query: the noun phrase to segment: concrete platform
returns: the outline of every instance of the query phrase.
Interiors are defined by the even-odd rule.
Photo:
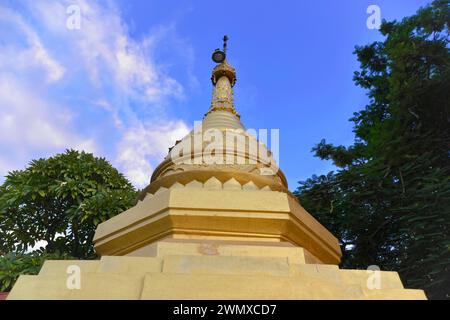
[[[334,265],[306,263],[304,249],[277,245],[244,245],[219,242],[181,242],[172,240],[156,242],[153,249],[154,256],[143,257],[127,256],[104,256],[100,260],[90,261],[67,260],[63,261],[46,261],[38,275],[34,276],[21,276],[8,296],[8,300],[25,299],[218,299],[336,299],[340,300],[355,299],[427,299],[423,291],[404,289],[398,274],[394,272],[380,272],[380,287],[372,290],[368,288],[367,281],[371,275],[365,270],[343,270]],[[80,271],[80,289],[71,289],[67,288],[67,280],[73,274],[67,272],[69,266],[78,266]]]

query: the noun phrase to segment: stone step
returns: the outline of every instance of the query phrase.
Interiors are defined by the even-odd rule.
[[[209,274],[225,274],[289,276],[298,276],[302,278],[306,277],[324,282],[325,281],[332,285],[340,286],[357,285],[365,288],[369,286],[367,284],[373,275],[365,270],[343,270],[334,265],[300,264],[289,264],[286,258],[239,257],[225,256],[166,256],[164,260],[163,273],[170,273]],[[379,284],[381,289],[403,289],[403,286],[397,273],[393,272],[382,271],[378,274],[380,278]]]
[[[83,273],[80,278],[80,289],[70,289],[67,285],[69,275],[51,274],[33,276],[29,275],[21,275],[12,290],[8,296],[8,300],[23,299],[28,299],[32,300],[43,299],[47,300],[58,299],[70,300],[75,299],[86,299],[90,300],[107,299],[117,300],[118,299],[140,299],[144,277],[140,276],[96,273]]]
[[[162,259],[158,257],[138,257],[116,256],[103,256],[101,259],[96,272],[100,273],[117,274],[123,274],[144,275],[145,273],[156,272],[161,272],[162,268]]]
[[[162,257],[137,257],[115,256],[105,256],[98,260],[89,261],[67,260],[47,260],[38,274],[43,275],[67,275],[74,271],[68,267],[75,266],[79,267],[82,274],[89,273],[101,273],[143,276],[148,273],[201,274],[260,275],[283,276],[290,276],[310,279],[336,286],[356,285],[368,289],[368,280],[375,275],[364,270],[350,270],[340,269],[334,265],[289,263],[288,257],[232,256],[214,255],[210,256],[194,255],[166,255]],[[380,279],[379,284],[381,289],[404,289],[398,273],[383,271],[379,273]]]
[[[376,274],[373,273],[373,271],[361,270],[356,270],[340,269],[338,273],[343,284],[359,284],[364,288],[368,288],[368,282],[373,286],[374,284],[372,280],[374,276],[375,277],[380,276],[379,285],[379,289],[384,289],[403,290],[404,287],[400,278],[397,272],[385,271],[380,271]]]
[[[141,299],[224,299],[237,299],[241,300],[250,299],[264,300],[281,299],[378,299],[386,297],[393,299],[425,299],[423,291],[419,290],[390,289],[374,291],[362,288],[358,285],[335,286],[304,277],[300,279],[300,277],[258,275],[233,275],[191,274],[181,274],[153,273],[145,276]]]
[[[81,273],[91,273],[96,271],[100,264],[100,260],[46,260],[43,265],[38,275],[67,275],[68,269],[71,266],[79,266]]]
[[[366,270],[358,270],[340,269],[335,265],[313,264],[299,264],[295,265],[291,265],[291,271],[293,275],[306,275],[312,278],[323,280],[335,285],[358,285],[364,288],[368,287],[367,282],[374,276],[373,272],[369,272]],[[376,276],[380,276],[379,284],[381,289],[402,289],[404,288],[398,273],[387,271],[380,271]]]
[[[66,275],[70,272],[69,268],[74,266],[79,267],[81,273],[99,273],[143,275],[147,273],[157,273],[161,272],[172,273],[201,273],[224,274],[254,274],[284,275],[288,276],[291,272],[287,257],[276,258],[256,257],[222,256],[183,256],[171,255],[173,256],[155,257],[137,257],[115,256],[103,256],[101,260],[87,261],[65,260],[49,260],[45,262],[39,274],[42,275]]]
[[[409,289],[397,289],[375,290],[377,289],[372,290],[364,289],[364,299],[377,300],[426,300],[427,298],[423,290]]]
[[[289,264],[286,258],[239,257],[233,256],[173,256],[163,258],[107,257],[93,261],[47,261],[38,276],[21,276],[7,299],[85,299],[302,299],[425,299],[424,291],[403,289],[395,272],[381,272],[381,288],[370,290],[367,286],[368,273],[363,270],[339,270],[335,265],[319,265]],[[71,289],[66,285],[74,273],[66,268],[76,265],[80,267],[80,289]]]
[[[289,264],[286,258],[244,257],[222,256],[165,256],[163,264],[163,273],[188,274],[207,274],[240,275],[260,275],[283,276],[289,276],[293,277],[293,281],[302,281],[305,279],[335,286],[358,286],[364,288],[369,288],[368,283],[373,284],[370,280],[373,275],[365,270],[343,270],[334,265],[308,264]],[[382,271],[377,274],[380,278],[379,283],[379,289],[403,289],[403,286],[397,273]]]
[[[229,275],[225,276],[221,275],[201,274],[148,274],[145,276],[143,289],[141,299],[191,299],[195,300],[200,299],[237,299],[241,300],[246,299],[254,299],[258,300],[273,299],[311,299],[315,298],[320,299],[344,298],[346,297],[341,288],[336,289],[331,286],[315,286],[307,282],[292,281],[291,277],[259,275]],[[360,288],[358,294],[352,294],[351,297],[355,298],[364,294]]]
[[[173,255],[173,256],[164,256],[162,273],[187,274],[208,274],[239,275],[243,274],[252,275],[290,276],[291,272],[287,257],[273,257],[269,258],[265,257],[220,256],[199,256]]]
[[[155,257],[136,257],[114,256],[104,256],[99,260],[46,260],[39,273],[39,275],[64,275],[71,271],[67,268],[74,266],[79,267],[82,274],[87,273],[98,273],[121,274],[143,275],[149,272],[161,272],[162,268],[162,259]]]
[[[298,247],[294,247],[286,244],[276,243],[271,245],[267,244],[251,245],[239,243],[233,244],[221,241],[197,242],[160,241],[154,244],[153,254],[162,258],[169,255],[204,256],[225,256],[248,257],[282,258],[286,258],[290,264],[294,264],[316,263],[316,259],[305,249]]]

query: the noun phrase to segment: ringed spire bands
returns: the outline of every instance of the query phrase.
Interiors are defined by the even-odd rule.
[[[212,71],[212,75],[211,79],[214,86],[212,99],[210,108],[205,116],[214,111],[227,111],[238,117],[240,117],[236,111],[234,105],[233,89],[232,88],[236,82],[236,69],[228,63],[226,59],[227,42],[228,38],[225,34],[224,39],[223,51],[216,49],[212,57],[214,62],[218,63]]]

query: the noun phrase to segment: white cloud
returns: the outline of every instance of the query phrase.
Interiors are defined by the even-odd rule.
[[[24,71],[31,67],[41,67],[47,74],[47,81],[52,82],[58,81],[63,76],[65,71],[59,62],[49,55],[37,33],[33,29],[32,27],[25,23],[22,17],[13,11],[3,7],[0,7],[0,22],[7,23],[11,29],[17,29],[19,36],[23,37],[27,45],[21,48],[16,44],[10,44],[1,48],[0,53],[0,70],[7,68],[15,68]]]
[[[128,28],[122,19],[119,11],[110,1],[108,5],[103,6],[92,1],[80,0],[74,2],[80,7],[81,19],[81,28],[72,30],[66,28],[65,23],[67,16],[65,8],[75,3],[71,1],[34,1],[30,4],[35,14],[36,18],[43,22],[48,29],[68,43],[68,48],[77,54],[76,64],[83,63],[83,70],[87,72],[91,81],[100,86],[107,84],[114,85],[117,91],[121,91],[125,94],[152,102],[161,102],[162,98],[172,96],[182,96],[183,88],[176,80],[160,71],[149,55],[151,48],[155,43],[152,39],[152,34],[145,37],[140,41],[136,41],[129,36]]]
[[[147,184],[153,167],[163,158],[170,146],[188,130],[186,125],[178,119],[169,116],[165,109],[170,105],[170,100],[184,98],[184,89],[180,82],[170,75],[165,65],[155,62],[154,54],[162,47],[170,47],[177,51],[188,53],[187,61],[193,60],[193,52],[188,43],[177,38],[174,27],[157,27],[138,40],[131,37],[127,26],[113,0],[99,3],[85,0],[26,1],[20,10],[12,6],[0,5],[0,110],[0,175],[4,175],[13,163],[15,168],[23,168],[26,163],[37,156],[49,156],[66,148],[82,149],[107,157],[139,187]],[[66,26],[66,7],[75,4],[81,8],[81,29],[69,30]],[[195,78],[188,69],[189,81],[195,82]]]
[[[95,142],[91,139],[84,139],[76,134],[68,130],[70,126],[71,118],[69,114],[65,112],[63,106],[53,106],[46,101],[39,97],[39,93],[33,91],[33,88],[25,85],[14,78],[0,74],[0,145],[2,149],[7,150],[10,157],[14,157],[15,154],[22,154],[28,151],[62,151],[66,148],[73,148],[93,152],[95,151]]]
[[[149,183],[151,174],[154,168],[151,166],[157,164],[156,161],[161,161],[168,153],[168,148],[174,145],[176,141],[184,137],[190,130],[183,121],[165,121],[154,124],[147,123],[145,124],[141,123],[136,126],[129,129],[124,135],[119,144],[119,149],[117,161],[124,169],[125,175],[139,187],[144,187]]]
[[[62,65],[53,55],[48,52],[35,28],[28,24],[22,16],[13,10],[0,6],[0,27],[3,31],[0,36],[6,33],[11,34],[0,45],[0,138],[1,158],[0,175],[4,176],[10,170],[23,168],[31,159],[33,155],[38,156],[61,152],[68,147],[91,152],[96,150],[95,141],[91,138],[85,138],[70,129],[72,120],[70,110],[56,101],[51,101],[45,98],[45,90],[52,84],[61,80],[65,73],[65,69]]]
[[[0,154],[0,173],[2,173],[6,174],[6,173],[15,169],[18,169],[14,164],[9,162],[11,160],[9,159],[4,159],[4,156]],[[1,178],[0,176],[0,182],[1,180],[2,176]]]

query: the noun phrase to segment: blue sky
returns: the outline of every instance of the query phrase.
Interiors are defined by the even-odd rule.
[[[367,103],[365,92],[354,85],[352,80],[353,72],[358,69],[353,47],[382,39],[377,31],[367,29],[367,6],[374,4],[380,6],[382,18],[390,20],[410,15],[430,1],[414,0],[389,0],[241,1],[150,1],[146,0],[86,1],[21,1],[3,0],[0,4],[0,175],[4,176],[9,170],[23,169],[32,158],[51,156],[69,147],[90,151],[105,157],[140,188],[148,182],[152,171],[161,160],[175,140],[181,138],[208,109],[211,97],[210,73],[214,63],[210,59],[213,49],[220,47],[223,34],[229,35],[228,58],[237,70],[238,79],[235,89],[235,104],[247,128],[280,129],[280,167],[287,176],[291,190],[295,190],[298,181],[333,169],[331,163],[315,158],[310,149],[324,137],[331,143],[348,145],[353,141],[352,124],[347,120]],[[67,8],[75,3],[80,9],[80,29],[67,29]]]

